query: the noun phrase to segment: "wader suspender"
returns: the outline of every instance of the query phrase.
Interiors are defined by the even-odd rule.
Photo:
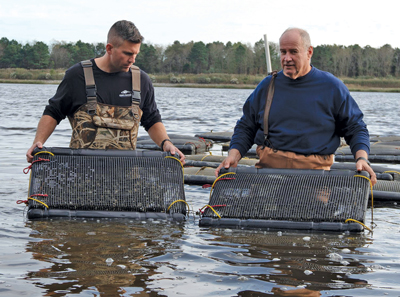
[[[92,62],[90,60],[86,60],[81,62],[84,72],[87,99],[88,111],[88,115],[93,115],[96,113],[97,101],[97,89],[95,84],[92,66]],[[137,66],[131,65],[132,81],[132,104],[139,105],[141,100],[141,87],[140,74],[140,70]]]
[[[139,67],[133,65],[131,66],[132,80],[132,104],[136,104],[139,105],[141,100],[141,88],[140,71]]]
[[[97,101],[97,91],[95,83],[94,78],[92,67],[92,63],[90,60],[86,60],[81,62],[82,68],[83,66],[85,80],[88,109],[88,114],[90,115],[94,115],[96,111]]]
[[[268,138],[268,128],[269,130],[268,123],[268,119],[274,93],[274,82],[277,75],[277,71],[274,71],[270,73],[272,76],[268,87],[267,94],[266,103],[265,107],[263,120],[264,132],[264,141],[263,148],[266,146],[273,148],[271,143],[269,139]],[[267,141],[268,143],[270,145],[267,145]]]

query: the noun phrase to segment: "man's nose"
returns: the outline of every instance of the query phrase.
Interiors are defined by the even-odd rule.
[[[284,60],[289,61],[293,60],[292,59],[290,54],[288,53],[284,55]]]

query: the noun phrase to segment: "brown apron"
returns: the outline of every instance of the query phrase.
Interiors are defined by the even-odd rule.
[[[258,146],[256,150],[259,160],[255,165],[256,168],[285,168],[308,169],[320,169],[329,170],[333,163],[333,155],[315,155],[315,154],[306,156],[292,152],[277,150],[268,147]]]
[[[116,106],[98,103],[91,60],[81,62],[84,71],[87,96],[87,103],[78,108],[72,117],[68,117],[72,128],[72,134],[69,148],[113,149],[128,150],[134,150],[136,147],[137,137],[142,111],[139,107],[140,101],[140,69],[132,65],[131,69],[132,75],[132,106]]]
[[[314,154],[310,155],[304,155],[291,152],[278,150],[273,147],[272,144],[268,138],[268,119],[274,93],[274,81],[277,75],[277,71],[273,71],[271,80],[268,87],[267,96],[263,120],[264,128],[264,145],[259,145],[256,150],[256,152],[259,157],[259,161],[255,165],[256,168],[286,168],[309,169],[320,169],[329,170],[334,161],[334,155],[318,155]]]

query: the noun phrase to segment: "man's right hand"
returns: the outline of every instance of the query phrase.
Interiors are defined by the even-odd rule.
[[[28,163],[32,163],[33,157],[33,152],[36,147],[39,147],[37,148],[41,149],[43,148],[43,144],[41,142],[37,142],[33,144],[28,150],[26,154],[27,161]]]
[[[218,177],[220,169],[222,168],[226,168],[227,169],[231,167],[237,167],[238,163],[241,158],[241,156],[240,152],[236,149],[230,149],[229,152],[228,157],[224,159],[215,171],[215,176]]]
[[[52,117],[48,115],[43,115],[40,120],[38,124],[36,135],[33,144],[28,150],[26,154],[27,162],[31,163],[33,159],[33,152],[36,147],[37,147],[42,150],[43,146],[43,145],[52,133],[57,125],[57,121]]]

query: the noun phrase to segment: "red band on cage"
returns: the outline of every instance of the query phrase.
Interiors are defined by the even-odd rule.
[[[222,179],[218,179],[217,181],[226,180],[234,180],[237,178],[220,178]]]
[[[28,205],[28,200],[17,200],[16,203],[19,204],[26,203],[24,204]]]
[[[31,169],[33,164],[37,162],[46,161],[51,161],[48,159],[44,159],[39,157],[39,158],[31,163],[32,164],[27,167],[23,169],[23,171],[25,174],[29,173],[30,169]]]
[[[33,195],[29,195],[32,197],[48,197],[48,194],[31,194]]]

